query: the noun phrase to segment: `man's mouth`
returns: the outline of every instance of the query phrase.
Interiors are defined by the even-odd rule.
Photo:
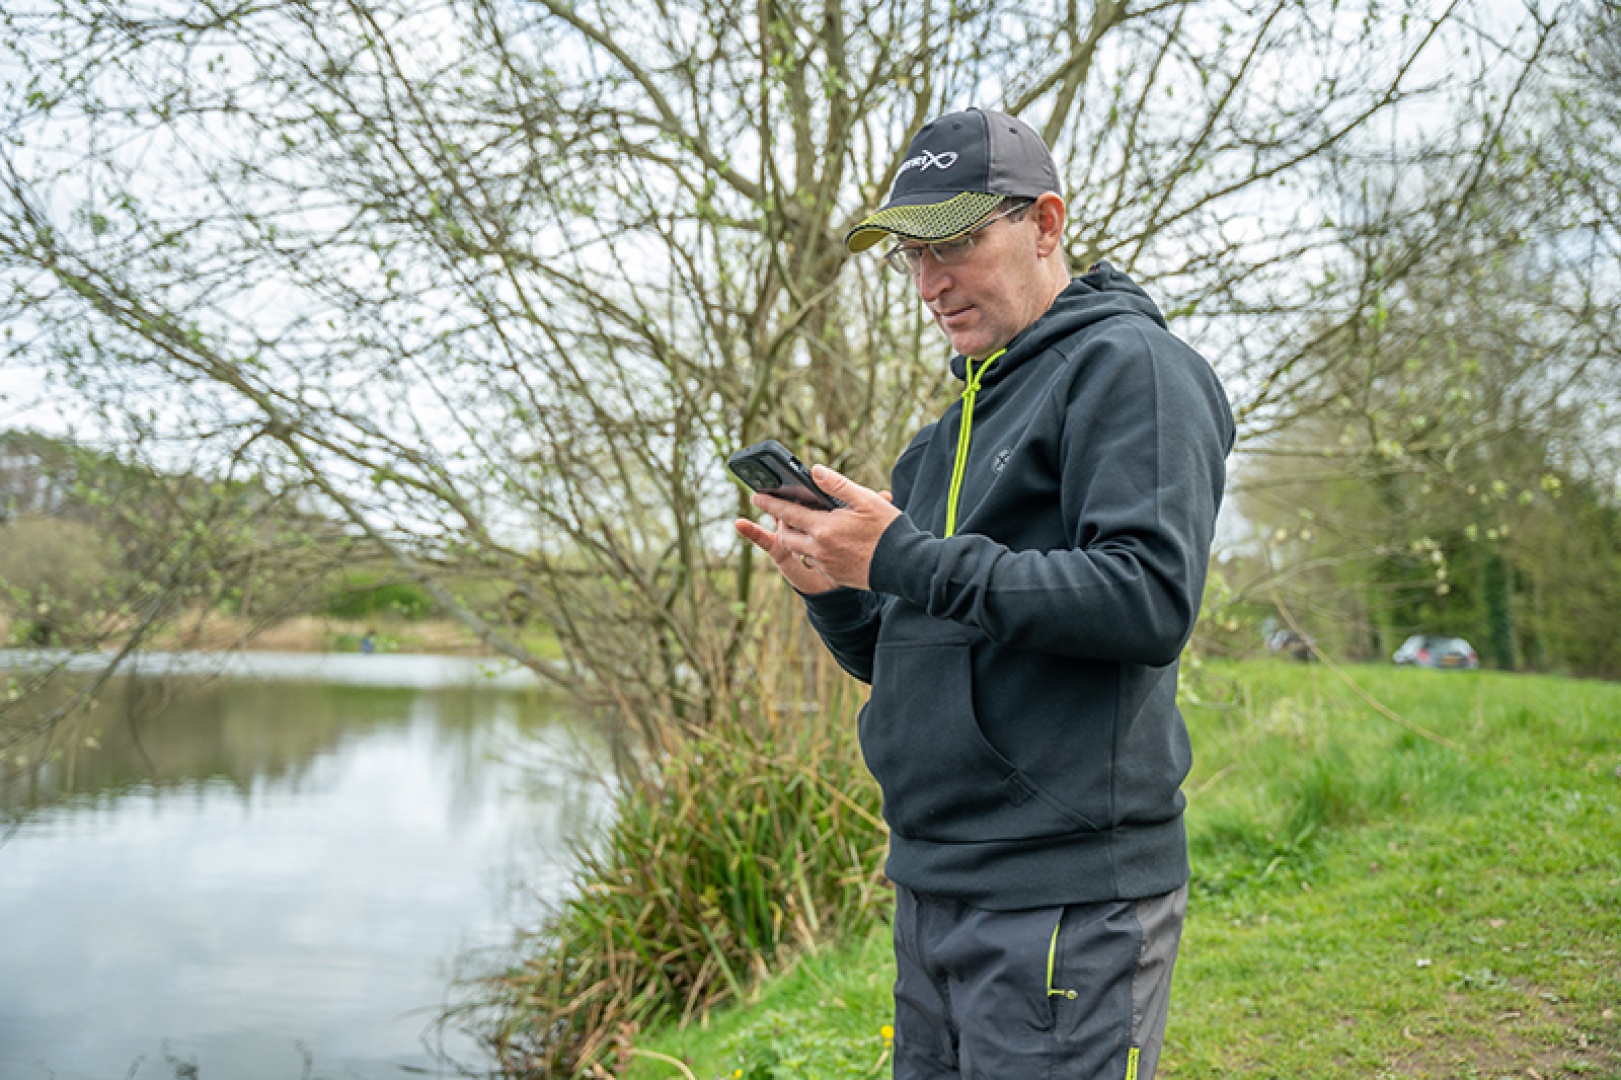
[[[974,310],[971,305],[948,311],[936,311],[934,316],[943,324],[949,325],[962,321],[963,318]]]

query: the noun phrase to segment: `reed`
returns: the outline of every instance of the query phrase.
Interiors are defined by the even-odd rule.
[[[878,794],[856,747],[854,715],[861,689],[834,667],[798,619],[773,620],[760,631],[780,661],[762,664],[756,685],[725,700],[705,726],[686,726],[640,782],[621,786],[612,825],[598,843],[580,852],[572,896],[522,944],[519,961],[490,984],[494,999],[477,1026],[506,1072],[526,1077],[590,1076],[597,1065],[620,1069],[636,1033],[651,1025],[692,1020],[722,1001],[741,998],[763,975],[787,969],[807,950],[867,933],[889,906],[880,869],[886,836]]]

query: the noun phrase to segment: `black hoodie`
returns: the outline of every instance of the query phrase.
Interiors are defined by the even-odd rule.
[[[1070,285],[981,375],[962,439],[966,397],[916,436],[894,467],[892,489],[901,514],[879,539],[866,591],[843,589],[806,598],[812,622],[843,667],[873,687],[859,722],[863,752],[882,789],[891,835],[887,875],[910,888],[997,910],[1157,895],[1179,887],[1188,877],[1181,784],[1192,761],[1187,733],[1176,705],[1177,661],[1196,621],[1234,427],[1226,396],[1207,362],[1172,335],[1151,299],[1125,275],[1102,263]],[[955,533],[946,528],[954,474],[959,473]],[[971,374],[961,355],[952,366],[959,379]]]

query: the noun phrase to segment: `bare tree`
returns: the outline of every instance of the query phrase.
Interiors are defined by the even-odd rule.
[[[1069,171],[1075,260],[1109,255],[1155,287],[1231,380],[1253,425],[1282,422],[1313,385],[1324,310],[1359,319],[1369,301],[1363,286],[1335,275],[1346,236],[1322,203],[1341,177],[1387,151],[1379,125],[1462,100],[1493,71],[1536,63],[1541,23],[1498,43],[1468,23],[1465,3],[1336,4],[1191,0],[1003,5],[915,0],[614,3],[376,0],[180,3],[43,0],[7,10],[0,250],[13,360],[57,369],[114,424],[93,434],[113,445],[136,415],[168,438],[303,484],[493,648],[616,710],[646,748],[756,683],[758,572],[725,525],[746,503],[719,465],[728,450],[772,434],[871,483],[943,391],[944,357],[900,280],[846,257],[840,239],[859,214],[882,199],[906,135],[932,114],[971,103],[1004,106],[1044,129]],[[551,626],[565,647],[566,666],[546,666],[523,643],[530,622]],[[1459,128],[1458,156],[1485,156],[1501,124],[1496,113]],[[1442,65],[1441,45],[1471,59]]]
[[[1324,323],[1311,416],[1252,446],[1238,493],[1252,520],[1278,539],[1265,566],[1236,589],[1253,599],[1278,594],[1328,642],[1365,657],[1387,655],[1397,637],[1421,630],[1467,633],[1498,667],[1532,665],[1601,675],[1613,670],[1613,621],[1593,615],[1621,590],[1621,569],[1611,557],[1618,495],[1613,479],[1621,459],[1609,418],[1621,396],[1617,314],[1621,309],[1621,253],[1613,223],[1613,139],[1602,118],[1608,102],[1575,40],[1598,40],[1578,11],[1541,38],[1545,54],[1533,76],[1498,89],[1507,120],[1478,164],[1443,152],[1426,156],[1420,176],[1428,191],[1466,191],[1467,199],[1420,199],[1431,209],[1367,235],[1355,247],[1354,279],[1367,282],[1372,303],[1356,320]]]

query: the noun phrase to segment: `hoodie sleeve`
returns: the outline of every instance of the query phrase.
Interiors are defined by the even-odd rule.
[[[1219,383],[1203,359],[1171,335],[1134,325],[1083,362],[1086,377],[1075,379],[1061,408],[1060,462],[1061,508],[1071,546],[1057,550],[1013,550],[989,536],[967,533],[944,539],[929,535],[903,514],[881,536],[870,571],[871,588],[901,597],[935,616],[975,628],[999,643],[1074,657],[1162,666],[1175,661],[1191,635],[1198,612],[1233,433],[1232,415]]]
[[[876,643],[880,624],[881,598],[871,591],[841,588],[823,593],[804,596],[809,622],[841,667],[854,677],[870,685],[872,681]]]

